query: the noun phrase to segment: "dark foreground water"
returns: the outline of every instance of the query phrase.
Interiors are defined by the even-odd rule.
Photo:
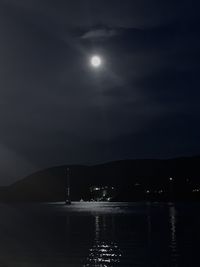
[[[70,206],[66,206],[61,203],[47,204],[0,204],[0,266],[18,266],[20,267],[39,266],[43,267],[48,266],[80,266],[84,267],[89,266],[104,267],[111,266],[142,266],[157,266],[161,267],[174,266],[200,266],[200,204],[165,204],[157,203],[153,204],[147,203],[74,203]]]

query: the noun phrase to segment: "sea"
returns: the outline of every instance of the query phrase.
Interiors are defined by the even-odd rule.
[[[148,202],[126,203],[96,202],[73,202],[70,206],[61,202],[57,203],[18,203],[0,204],[0,267],[60,267],[58,266],[73,267],[78,266],[83,267],[108,267],[112,266],[135,267],[185,267],[200,266],[200,203],[152,203]]]

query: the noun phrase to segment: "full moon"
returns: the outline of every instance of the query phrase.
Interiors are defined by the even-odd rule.
[[[94,55],[93,57],[92,55],[90,62],[92,66],[96,68],[100,67],[100,66],[102,63],[102,61],[100,57],[96,55]]]

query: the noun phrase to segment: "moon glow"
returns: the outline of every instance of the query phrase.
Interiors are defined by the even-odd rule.
[[[101,58],[97,55],[93,55],[95,56],[92,56],[90,61],[91,65],[95,68],[97,68],[101,66],[102,62]]]

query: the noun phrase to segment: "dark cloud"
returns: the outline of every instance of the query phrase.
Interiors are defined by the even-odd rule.
[[[116,159],[144,157],[165,157],[183,154],[198,154],[200,144],[197,137],[200,130],[198,125],[199,115],[199,66],[198,62],[199,52],[199,31],[198,2],[180,1],[161,1],[133,0],[121,1],[117,0],[103,1],[88,0],[84,1],[7,0],[0,3],[0,108],[0,174],[2,183],[9,183],[36,170],[53,165],[68,163],[91,163]],[[91,68],[89,60],[92,53],[100,53],[104,60],[104,66],[99,72]]]

